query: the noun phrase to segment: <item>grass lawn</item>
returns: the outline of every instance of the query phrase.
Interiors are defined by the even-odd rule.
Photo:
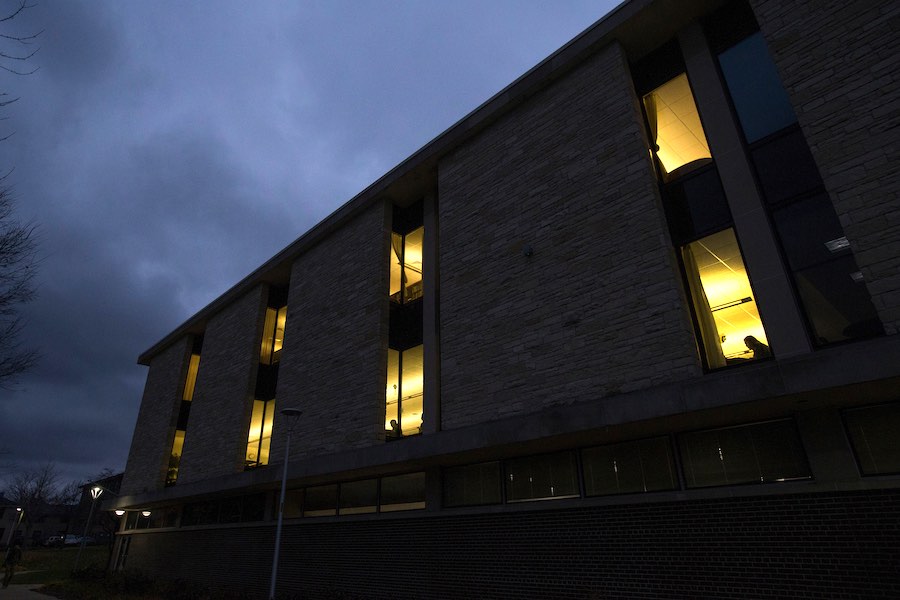
[[[79,549],[77,546],[54,548],[27,548],[23,550],[23,558],[12,581],[17,584],[48,584],[68,579],[71,575],[74,568]],[[85,546],[82,553],[79,564],[79,569],[93,568],[101,570],[105,568],[109,554],[108,548],[104,545],[99,546]]]

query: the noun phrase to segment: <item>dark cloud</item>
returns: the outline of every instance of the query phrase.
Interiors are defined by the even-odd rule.
[[[20,218],[39,224],[42,256],[38,299],[26,308],[27,338],[42,351],[43,361],[13,392],[0,390],[0,446],[20,468],[55,461],[64,479],[84,478],[105,468],[123,469],[147,371],[134,363],[139,354],[348,199],[587,26],[611,7],[586,0],[561,5],[516,1],[435,3],[332,0],[249,4],[235,0],[207,3],[75,0],[38,2],[17,24],[25,31],[45,30],[34,63],[40,70],[27,78],[0,74],[0,88],[22,98],[4,112],[14,136],[0,145],[0,168],[12,167]]]

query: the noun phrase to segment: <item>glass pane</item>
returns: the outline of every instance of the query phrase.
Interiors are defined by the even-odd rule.
[[[772,213],[782,246],[791,268],[797,270],[830,260],[837,256],[850,255],[850,247],[830,200],[826,194],[819,194],[793,203]]]
[[[425,509],[425,473],[411,473],[402,475],[381,478],[381,485],[380,512],[386,512],[420,509]]]
[[[175,483],[177,479],[180,460],[182,454],[185,435],[185,431],[177,430],[175,432],[172,450],[170,456],[166,478],[166,485],[171,485]]]
[[[676,243],[693,239],[701,235],[728,227],[733,221],[719,177],[717,169],[709,167],[666,186],[665,191],[665,205],[667,218]]]
[[[849,435],[861,472],[865,475],[876,475],[900,473],[900,443],[898,443],[898,432],[900,432],[900,403],[845,410],[844,417]]]
[[[340,484],[340,497],[339,510],[340,514],[351,514],[372,513],[376,511],[377,499],[377,479],[366,480]]]
[[[686,482],[689,488],[748,483],[759,483],[811,478],[811,474],[798,434],[791,419],[715,430],[687,433],[679,436],[679,440]]]
[[[719,62],[736,111],[747,141],[752,142],[796,122],[796,117],[761,34],[757,32],[719,55]]]
[[[400,426],[402,435],[411,435],[421,433],[423,409],[423,346],[421,345],[402,352],[402,373],[400,409],[401,413]]]
[[[303,489],[294,489],[292,490],[286,490],[284,504],[284,518],[297,518],[302,516],[303,494]],[[277,517],[277,505],[275,516]]]
[[[733,230],[728,229],[689,244],[682,249],[685,270],[708,364],[711,369],[748,360],[771,357],[766,336]]]
[[[388,359],[387,376],[386,397],[385,428],[387,437],[400,437],[399,412],[399,370],[400,352],[393,349],[388,349]]]
[[[656,153],[664,171],[666,181],[673,179],[682,172],[710,161],[711,155],[686,74],[683,73],[644,96],[643,100],[651,131],[651,135],[658,149]],[[675,170],[686,167],[676,174]]]
[[[223,498],[219,503],[219,510],[218,523],[233,523],[240,522],[242,511],[242,497]]]
[[[241,518],[242,522],[262,521],[264,519],[265,509],[266,494],[255,494],[243,497]]]
[[[182,397],[183,401],[191,401],[194,391],[199,368],[200,358],[200,354],[192,354],[190,358],[189,365]]]
[[[307,488],[305,491],[305,501],[303,513],[304,516],[330,516],[336,514],[337,498],[337,492],[338,488],[337,484]]]
[[[260,351],[260,362],[264,364],[272,364],[273,360],[273,355],[274,333],[276,327],[277,317],[277,311],[273,308],[267,308],[266,312]]]
[[[513,459],[506,461],[506,493],[508,502],[574,497],[579,496],[576,462],[574,452],[563,452],[554,454]]]
[[[883,327],[872,303],[861,274],[858,270],[853,255],[838,258],[821,265],[795,273],[794,276],[804,309],[813,329],[814,340],[819,346],[850,339],[872,337],[883,334]]]
[[[260,441],[259,465],[267,465],[269,461],[269,453],[273,426],[273,422],[275,410],[275,400],[270,400],[265,403],[265,414],[263,424],[262,437]]]
[[[751,156],[764,196],[768,203],[775,204],[823,186],[818,170],[802,132],[798,129],[769,141],[751,151]]]
[[[263,422],[265,414],[265,401],[254,400],[249,430],[247,446],[246,463],[249,467],[259,464],[260,440],[262,436]]]
[[[501,474],[499,461],[465,466],[449,468],[444,471],[444,505],[449,507],[494,504],[501,503]]]
[[[419,227],[405,236],[403,261],[405,281],[404,302],[411,301],[422,297],[423,291],[423,253],[424,227]]]
[[[403,251],[403,236],[392,231],[391,236],[390,269],[390,280],[389,295],[392,301],[400,303],[402,272],[401,256]]]
[[[585,487],[586,494],[590,496],[611,494],[643,492],[676,489],[676,480],[672,457],[667,437],[637,441],[585,449],[582,453]]]
[[[284,334],[286,323],[286,316],[287,306],[278,309],[277,314],[274,332],[272,363],[274,363],[279,361],[284,339]]]

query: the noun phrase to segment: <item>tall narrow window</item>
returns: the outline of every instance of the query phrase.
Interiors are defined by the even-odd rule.
[[[394,207],[389,265],[390,273],[389,297],[390,301],[390,312],[385,405],[385,436],[387,440],[394,440],[406,436],[420,433],[423,420],[423,366],[424,362],[423,331],[423,246],[424,240],[423,205],[421,201],[406,208]]]
[[[275,398],[277,386],[279,362],[284,341],[287,307],[287,288],[271,287],[269,291],[269,301],[265,311],[254,397],[251,413],[245,459],[245,468],[250,469],[268,464],[275,408]]]
[[[386,433],[390,438],[420,433],[423,413],[423,346],[420,345],[403,351],[388,349],[388,372],[386,396],[386,410],[385,423]]]
[[[785,256],[793,275],[795,286],[807,319],[813,343],[823,345],[858,338],[873,337],[884,333],[883,326],[871,301],[865,282],[818,170],[772,59],[750,13],[742,17],[751,24],[753,31],[742,39],[723,48],[718,57],[724,81],[746,140],[752,163]]]
[[[717,368],[745,360],[771,357],[766,336],[733,230],[727,229],[717,233],[692,242],[682,247],[682,259],[699,331],[703,342],[707,363],[710,368]]]
[[[424,227],[419,227],[405,234],[392,232],[390,292],[391,301],[404,304],[421,298],[423,293],[423,249]]]
[[[277,309],[271,307],[267,308],[265,317],[264,332],[261,344],[260,358],[260,362],[267,365],[275,364],[280,360],[280,356],[283,345],[287,306],[283,306]]]
[[[200,350],[203,338],[198,338],[194,343],[193,351],[190,357],[182,393],[173,441],[167,468],[165,484],[169,486],[174,485],[177,480],[181,457],[183,453],[184,442],[190,410],[200,363]]]
[[[246,467],[251,468],[268,464],[275,407],[275,399],[270,400],[254,400],[247,445],[246,460]]]

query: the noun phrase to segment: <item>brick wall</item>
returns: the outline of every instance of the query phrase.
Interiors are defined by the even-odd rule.
[[[249,427],[252,394],[259,357],[261,326],[266,298],[264,287],[258,286],[211,318],[205,330],[200,365],[187,428],[178,478],[179,483],[193,482],[236,472],[243,468]]]
[[[292,269],[283,355],[279,369],[277,409],[299,407],[304,414],[296,424],[292,441],[292,457],[372,445],[383,430],[386,368],[388,289],[386,278],[389,235],[385,222],[385,205],[376,204],[298,258]],[[276,416],[272,450],[273,461],[281,462],[285,437]]]
[[[824,180],[866,280],[874,303],[889,333],[900,331],[900,146],[897,142],[900,125],[900,4],[888,1],[810,1],[750,0]]]
[[[629,74],[620,48],[614,45],[597,54],[443,160],[439,167],[441,331],[441,390],[443,426],[449,428],[674,381],[701,374],[689,316],[682,295]],[[533,247],[532,257],[522,255],[526,244]]]
[[[175,422],[180,403],[190,350],[191,339],[186,336],[153,358],[150,365],[120,493],[125,495],[157,490],[163,487],[174,435]]]
[[[746,598],[900,598],[900,490],[739,498],[459,516],[351,521],[324,518],[284,527],[279,582],[280,597],[312,599],[459,599]],[[268,588],[274,532],[272,526],[134,535],[127,566],[178,578],[202,578],[207,585],[230,590],[249,589],[262,598]]]

